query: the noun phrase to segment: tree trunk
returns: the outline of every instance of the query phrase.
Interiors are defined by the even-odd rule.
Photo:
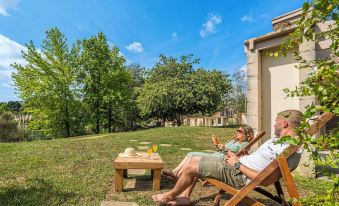
[[[101,101],[100,103],[101,97],[100,93],[101,77],[99,72],[95,83],[95,94],[97,95],[96,104],[96,134],[99,134],[100,132],[100,111]]]
[[[99,101],[97,101],[96,108],[96,134],[99,134],[100,130],[100,114],[99,105]]]
[[[112,105],[110,103],[107,107],[107,111],[108,125],[108,132],[111,133],[112,133],[113,117],[112,109]]]
[[[160,126],[165,127],[166,118],[164,116],[162,119],[162,125]]]
[[[70,128],[69,115],[68,100],[67,95],[66,97],[65,91],[63,95],[63,100],[65,105],[64,110],[64,122],[66,137],[70,137]]]
[[[181,115],[179,114],[176,115],[177,126],[181,126]]]
[[[66,133],[67,137],[68,137],[72,136],[70,134],[70,128],[69,115],[68,106],[66,103],[66,112],[65,110],[66,118],[65,125],[66,129]]]

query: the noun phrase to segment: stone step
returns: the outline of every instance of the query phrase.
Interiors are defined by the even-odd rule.
[[[140,150],[146,150],[150,148],[150,146],[138,146],[137,149]]]

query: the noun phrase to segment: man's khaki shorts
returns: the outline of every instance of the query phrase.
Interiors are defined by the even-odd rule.
[[[199,168],[199,173],[201,177],[206,178],[212,178],[217,179],[233,187],[238,189],[243,187],[247,184],[242,173],[237,170],[232,166],[226,163],[223,158],[212,156],[203,156],[200,161]]]

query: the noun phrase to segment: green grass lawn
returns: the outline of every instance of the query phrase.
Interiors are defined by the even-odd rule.
[[[114,170],[112,164],[113,159],[128,146],[138,147],[140,142],[148,141],[152,144],[172,144],[172,147],[158,147],[166,168],[172,168],[180,162],[187,152],[179,149],[183,147],[188,147],[195,151],[207,149],[214,149],[210,138],[213,133],[217,133],[223,142],[233,135],[236,128],[181,127],[180,127],[178,128],[158,128],[133,132],[119,133],[42,141],[14,143],[0,143],[0,205],[83,205],[99,205],[102,200],[121,201],[133,201],[141,205],[153,205],[150,196],[158,192],[151,191],[151,182],[148,176],[135,178],[146,186],[139,190],[131,190],[127,192],[115,193],[113,189],[114,181]],[[325,183],[297,176],[297,182],[301,194],[309,196],[324,189]],[[213,188],[203,188],[198,184],[193,196],[196,205],[210,205],[213,200],[207,196],[214,192]],[[173,186],[172,182],[161,180],[162,191],[166,191]],[[274,205],[271,201],[267,201],[264,197],[257,195],[265,204]],[[131,138],[139,142],[130,142]]]

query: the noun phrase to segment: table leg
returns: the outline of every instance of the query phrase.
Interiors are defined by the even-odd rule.
[[[161,173],[161,169],[154,169],[153,172],[153,191],[159,191],[160,189],[160,185]]]
[[[122,192],[123,188],[123,170],[121,169],[116,169],[115,182],[115,191],[118,192]]]

